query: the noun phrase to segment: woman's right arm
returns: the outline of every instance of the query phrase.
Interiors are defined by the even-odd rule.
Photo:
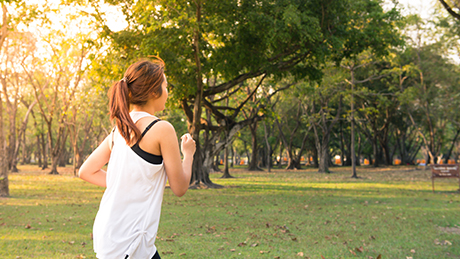
[[[184,195],[188,189],[190,182],[192,170],[193,157],[196,149],[195,142],[190,134],[186,134],[181,137],[181,146],[183,157],[183,161],[181,161],[179,145],[174,127],[168,122],[163,121],[157,124],[161,133],[160,146],[161,154],[163,158],[166,172],[171,189],[176,196],[180,197]]]

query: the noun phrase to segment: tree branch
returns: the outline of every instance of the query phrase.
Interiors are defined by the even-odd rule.
[[[453,11],[451,7],[443,0],[439,0],[439,1],[448,12],[448,13],[452,15],[455,19],[460,20],[460,14],[455,12],[456,11]]]

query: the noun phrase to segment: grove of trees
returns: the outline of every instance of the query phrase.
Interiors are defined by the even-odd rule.
[[[220,187],[209,178],[211,172],[220,171],[218,164],[224,164],[222,177],[232,177],[227,167],[241,162],[250,170],[269,170],[275,166],[289,170],[309,166],[317,167],[320,173],[332,173],[335,166],[351,166],[350,176],[357,177],[355,166],[379,166],[396,164],[415,165],[418,159],[432,164],[454,162],[459,158],[460,113],[458,109],[460,70],[458,59],[460,27],[455,1],[434,1],[430,21],[406,12],[397,1],[365,0],[327,1],[280,0],[176,1],[166,0],[110,1],[70,0],[37,4],[19,1],[2,1],[2,24],[0,30],[0,76],[1,90],[0,113],[0,196],[8,196],[8,174],[18,172],[17,164],[33,164],[46,173],[59,174],[59,166],[72,165],[74,175],[84,160],[108,133],[113,125],[108,118],[107,90],[115,80],[120,80],[125,69],[137,59],[159,56],[165,61],[170,93],[168,108],[160,116],[174,124],[178,133],[190,132],[197,143],[191,186]],[[123,25],[121,29],[112,26],[115,18]]]

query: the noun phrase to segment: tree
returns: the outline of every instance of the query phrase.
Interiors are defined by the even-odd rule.
[[[65,39],[63,33],[55,30],[46,40],[50,51],[48,59],[33,59],[32,63],[27,64],[23,64],[24,71],[26,71],[30,85],[32,86],[34,95],[38,103],[39,111],[46,125],[47,129],[48,142],[51,158],[51,174],[58,174],[57,168],[60,157],[66,142],[67,134],[66,121],[67,115],[74,100],[75,94],[80,86],[84,69],[83,61],[88,53],[88,47],[81,38]]]
[[[357,178],[356,169],[355,139],[354,128],[355,121],[354,116],[354,86],[358,83],[369,81],[373,77],[362,80],[355,81],[355,70],[365,65],[358,61],[361,54],[366,51],[378,57],[387,54],[390,48],[400,45],[402,41],[394,23],[400,19],[396,6],[387,12],[384,12],[379,1],[358,1],[355,7],[366,11],[369,16],[364,16],[357,12],[351,12],[350,19],[354,25],[349,29],[350,39],[346,42],[342,48],[338,49],[336,55],[341,61],[346,57],[345,64],[340,65],[349,71],[350,75],[348,82],[351,87],[351,94],[350,98],[351,108],[350,116],[351,130],[351,149],[352,171],[352,178]]]
[[[309,115],[310,123],[313,128],[315,136],[315,144],[316,148],[319,153],[319,159],[318,172],[325,173],[329,173],[330,155],[330,141],[333,129],[341,117],[342,113],[342,94],[345,90],[343,82],[344,75],[342,70],[335,67],[330,63],[324,70],[325,76],[320,84],[315,84],[313,90],[312,109]]]
[[[287,154],[287,164],[286,169],[301,169],[300,161],[302,154],[305,149],[308,138],[308,133],[309,129],[306,129],[305,115],[309,105],[305,105],[304,98],[304,93],[301,89],[305,87],[303,83],[300,83],[292,88],[291,91],[284,92],[276,97],[274,102],[271,101],[271,96],[267,96],[268,103],[273,110],[274,115],[273,118],[275,124],[278,131],[279,138]]]
[[[452,123],[455,123],[457,117],[456,112],[451,112],[458,109],[458,102],[452,95],[452,93],[458,92],[458,68],[445,53],[449,53],[457,39],[456,35],[444,30],[446,24],[441,17],[440,23],[435,23],[435,27],[425,22],[419,17],[415,15],[412,15],[407,18],[406,28],[414,30],[414,37],[408,39],[409,45],[401,55],[401,65],[413,64],[413,69],[407,75],[406,84],[404,90],[400,96],[400,99],[407,108],[408,116],[413,126],[422,140],[424,149],[429,161],[433,164],[437,162],[438,158],[447,142],[447,136],[449,136],[449,129],[457,132],[458,126],[452,127]],[[453,143],[457,139],[453,136]]]
[[[7,164],[6,149],[4,145],[5,141],[4,129],[3,120],[3,97],[0,100],[0,197],[5,197],[9,196],[9,192],[8,171]],[[3,47],[5,41],[8,36],[9,22],[10,17],[9,16],[7,7],[4,2],[1,3],[2,9],[2,24],[0,30],[0,51],[2,51]]]

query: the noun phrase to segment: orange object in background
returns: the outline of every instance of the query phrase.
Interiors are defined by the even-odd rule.
[[[369,160],[368,159],[364,159],[364,165],[369,165]]]
[[[241,160],[240,163],[240,165],[244,165],[244,160]]]
[[[400,165],[401,163],[401,159],[395,159],[394,162],[395,165]]]
[[[448,162],[448,164],[456,164],[456,161],[452,159],[449,159]]]
[[[338,165],[342,164],[342,160],[339,159],[341,158],[336,158],[335,160],[335,164]]]

